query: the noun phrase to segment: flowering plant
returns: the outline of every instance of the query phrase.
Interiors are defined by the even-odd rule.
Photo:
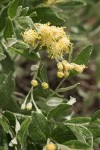
[[[14,0],[8,3],[6,0],[1,4],[6,6],[1,10],[1,19],[4,15],[4,21],[0,27],[1,31],[0,56],[1,65],[0,72],[0,138],[0,150],[69,150],[76,149],[85,150],[90,150],[94,149],[95,143],[98,145],[98,141],[100,141],[100,129],[98,129],[100,126],[100,121],[99,117],[100,113],[99,109],[92,117],[76,117],[73,108],[73,106],[76,102],[78,100],[70,95],[70,98],[66,98],[63,94],[77,87],[81,83],[76,83],[73,85],[68,86],[64,84],[67,79],[72,78],[77,75],[82,73],[87,67],[88,63],[92,50],[92,44],[88,45],[79,52],[81,53],[77,53],[75,57],[73,56],[75,49],[70,35],[67,30],[67,28],[63,27],[64,19],[66,22],[66,17],[62,15],[58,15],[60,11],[66,12],[65,7],[65,3],[69,10],[70,9],[76,7],[85,6],[86,2],[79,0],[66,1],[58,0],[43,0],[30,2],[28,3],[29,7],[22,8],[22,5],[26,6],[24,1],[23,3],[19,0]],[[52,70],[55,66],[55,70],[54,76],[59,82],[55,89],[51,88],[50,78],[48,78],[48,68],[45,62],[44,55],[50,64],[51,68]],[[26,83],[26,79],[19,78],[27,74],[27,70],[29,70],[28,83]],[[21,68],[21,62],[28,63],[28,59],[30,63],[28,67],[24,68],[25,66]],[[46,19],[50,14],[51,16],[50,20]],[[53,61],[57,64],[55,65],[51,65]],[[31,4],[34,4],[34,8],[31,7]],[[41,13],[45,12],[44,15]],[[22,84],[23,80],[25,82]]]

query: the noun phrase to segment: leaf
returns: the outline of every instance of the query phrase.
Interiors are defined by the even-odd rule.
[[[9,129],[10,131],[8,123],[2,118],[0,118],[0,124],[6,133],[9,133]]]
[[[89,123],[91,119],[90,117],[76,117],[74,118],[70,119],[72,120],[67,120],[66,123],[67,125],[67,123],[72,124],[78,125],[77,124],[81,125],[85,125],[89,124]]]
[[[91,118],[91,122],[94,122],[99,116],[100,118],[100,110],[97,110]]]
[[[52,8],[53,7],[45,6],[38,6],[40,7],[36,7],[30,11],[29,12],[30,15],[32,12],[36,12],[37,14],[37,16],[32,17],[35,22],[40,22],[40,20],[42,24],[43,23],[49,22],[54,25],[62,25],[64,22],[64,20],[60,17],[59,16]]]
[[[25,30],[27,29],[25,28],[30,28],[31,27],[32,29],[33,23],[32,19],[28,16],[20,16],[22,17],[18,17],[16,21],[17,21],[20,26]]]
[[[69,104],[63,103],[61,104],[60,104],[56,107],[50,110],[47,117],[48,117],[48,119],[54,118],[55,119],[60,115],[71,106],[67,105]]]
[[[90,147],[93,148],[93,136],[89,129],[82,125],[72,124],[68,124],[70,125],[67,125],[73,132],[77,138],[80,142],[87,143],[85,142],[89,143]]]
[[[10,4],[9,8],[8,9],[8,15],[12,21],[13,18],[14,19],[17,13],[17,9],[19,5],[20,1],[21,0],[13,0]]]
[[[91,45],[89,45],[85,47],[76,57],[74,61],[74,63],[81,65],[81,64],[85,64],[85,66],[88,62],[90,58],[92,52],[93,46]]]
[[[6,21],[7,11],[7,7],[6,7],[1,11],[0,16],[0,20],[2,20],[0,23],[0,32],[4,29]]]
[[[11,97],[13,90],[14,86],[14,82],[12,78],[12,73],[9,73],[8,77],[7,77],[0,88],[0,108],[4,109],[8,103]]]
[[[29,7],[24,7],[26,8],[23,8],[21,12],[21,16],[25,16],[27,13],[29,9]]]
[[[36,61],[40,60],[40,59],[36,53],[32,51],[32,52],[27,51],[29,50],[21,49],[17,49],[13,47],[12,47],[8,49],[12,51],[13,51],[27,58],[28,59],[33,60],[31,61]]]
[[[12,45],[15,49],[26,50],[29,48],[29,45],[23,42],[19,41],[17,42]]]
[[[48,136],[49,138],[50,134],[50,122],[48,125],[48,122],[44,116],[40,113],[38,113],[34,112],[32,115],[32,121],[30,125],[29,126],[29,134],[32,140],[37,143],[38,142],[46,142]]]
[[[67,126],[63,125],[59,125],[59,126],[55,128],[51,135],[52,139],[61,144],[61,143],[65,143],[63,142],[71,140],[74,139],[72,140],[76,139],[76,137],[73,133]]]
[[[14,34],[12,21],[8,18],[6,22],[6,24],[4,30],[4,37],[5,39],[9,38],[13,38],[12,37]]]
[[[19,141],[23,148],[24,143],[25,144],[28,132],[28,128],[30,124],[31,120],[31,118],[27,118],[22,122],[20,130],[18,132],[17,137]]]
[[[72,140],[68,141],[64,143],[63,144],[70,147],[70,148],[74,149],[78,149],[82,150],[89,149],[91,147],[86,143],[84,143],[77,140]],[[92,150],[92,149],[91,148],[91,150]]]
[[[52,97],[48,99],[46,103],[48,106],[57,106],[63,102],[63,99],[61,98],[56,97]]]
[[[0,61],[6,58],[6,56],[4,54],[0,53]]]
[[[61,88],[56,91],[58,92],[65,92],[73,89],[79,85],[81,83],[77,83],[73,85],[65,88]]]
[[[82,0],[71,0],[73,1],[66,2],[62,2],[56,3],[56,6],[60,8],[61,9],[66,10],[71,9],[69,10],[73,9],[77,9],[76,8],[81,6],[85,6],[87,4]]]
[[[5,59],[1,61],[2,68],[4,73],[8,74],[10,71],[14,72],[15,68],[14,67],[14,63],[11,58],[8,52],[3,48],[4,50],[4,55],[7,57]]]
[[[42,64],[39,69],[38,74],[38,75],[41,80],[41,81],[46,82],[48,83],[47,70],[47,68]]]

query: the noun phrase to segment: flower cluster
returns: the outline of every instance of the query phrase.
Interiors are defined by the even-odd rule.
[[[71,70],[74,70],[80,73],[82,73],[86,66],[84,65],[80,65],[73,63],[69,63],[65,60],[61,61],[63,62],[58,62],[57,66],[58,70],[57,75],[59,78],[66,77],[70,76],[69,75],[69,71]]]
[[[28,44],[32,45],[34,47],[38,44],[41,46],[39,47],[43,47],[45,46],[47,48],[49,56],[52,58],[59,59],[59,57],[63,57],[63,55],[69,52],[70,47],[71,43],[69,38],[66,34],[63,27],[50,26],[50,24],[48,23],[46,24],[37,24],[35,25],[37,30],[31,30],[33,29],[26,30],[23,34],[24,41]]]
[[[39,23],[34,25],[36,29],[35,30],[31,29],[28,30],[23,33],[23,37],[25,42],[30,45],[34,47],[35,49],[38,44],[41,47],[39,48],[46,47],[47,49],[47,51],[50,58],[54,58],[58,63],[57,65],[58,69],[57,76],[60,78],[64,77],[68,77],[69,75],[69,71],[71,70],[75,70],[80,73],[82,73],[85,67],[85,65],[80,65],[73,63],[69,63],[65,60],[64,59],[64,55],[70,52],[71,47],[72,49],[72,45],[71,43],[68,35],[66,35],[66,34],[63,27],[50,26],[50,23],[45,24],[41,24]],[[42,87],[45,89],[48,88],[48,85],[45,85],[48,83],[42,83]],[[38,85],[37,81],[34,81],[33,86],[37,86]]]

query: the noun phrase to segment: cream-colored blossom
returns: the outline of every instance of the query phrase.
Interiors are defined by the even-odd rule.
[[[38,34],[35,30],[29,29],[30,30],[26,30],[23,34],[23,38],[25,43],[32,45],[34,47],[36,44],[36,39],[38,39]]]
[[[30,101],[28,104],[27,102],[26,108],[27,110],[31,110],[32,108],[32,103]]]
[[[57,63],[57,67],[61,72],[63,70],[63,66],[61,62],[59,62]]]
[[[87,67],[84,65],[73,64],[74,68],[74,70],[75,70],[80,73],[84,72],[82,71]]]
[[[57,75],[59,78],[63,78],[64,77],[64,73],[61,71],[59,71],[58,70]]]
[[[43,89],[48,89],[49,86],[48,83],[44,82],[42,84]]]
[[[46,145],[46,150],[56,150],[56,145],[52,143]]]
[[[38,84],[37,80],[32,80],[31,83],[33,87],[36,87]]]

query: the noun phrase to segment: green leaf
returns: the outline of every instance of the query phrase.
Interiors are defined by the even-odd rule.
[[[53,107],[53,106],[57,106],[62,103],[64,99],[56,97],[52,97],[48,98],[48,99],[46,103],[47,105]]]
[[[72,140],[68,141],[64,143],[63,144],[70,147],[70,148],[75,149],[86,150],[87,149],[88,150],[90,148],[89,144],[81,142],[77,140]]]
[[[14,72],[15,68],[14,67],[14,63],[11,58],[8,52],[4,49],[4,55],[7,57],[5,59],[1,61],[2,68],[4,73],[8,74],[10,71]]]
[[[77,124],[81,125],[85,125],[89,124],[89,123],[91,119],[90,117],[76,117],[74,118],[70,119],[72,120],[67,120],[66,123],[67,125],[67,123],[72,124],[78,125]]]
[[[0,88],[0,108],[4,109],[8,103],[11,97],[13,90],[14,86],[14,82],[12,78],[12,73],[9,73],[8,77],[7,77]]]
[[[91,118],[91,122],[94,122],[99,116],[100,118],[100,110],[97,110]]]
[[[16,43],[12,45],[15,49],[26,50],[29,48],[29,45],[21,41],[20,41],[16,42]]]
[[[39,69],[38,74],[38,75],[42,82],[47,82],[48,83],[47,70],[47,68],[42,64]]]
[[[65,92],[73,89],[77,87],[80,83],[77,83],[73,85],[65,88],[61,88],[56,91],[58,92]]]
[[[23,148],[24,143],[25,144],[28,132],[28,128],[31,121],[31,118],[27,118],[22,122],[21,127],[17,135],[17,137],[19,141]]]
[[[20,16],[22,17],[18,17],[16,21],[17,21],[20,26],[21,26],[25,31],[27,27],[28,28],[32,27],[33,23],[32,19],[28,16]]]
[[[9,48],[9,50],[13,51],[27,58],[28,59],[29,59],[33,61],[39,61],[40,59],[36,53],[32,51],[33,52],[29,52],[29,50],[21,49],[17,49],[13,47]]]
[[[76,8],[81,6],[85,6],[87,4],[82,0],[71,0],[73,1],[65,2],[67,1],[63,2],[60,2],[56,4],[56,6],[64,10],[66,10],[71,9],[69,10],[73,9],[77,9]]]
[[[54,118],[55,119],[60,115],[71,106],[67,105],[69,104],[63,103],[61,104],[60,104],[56,107],[50,110],[47,117],[48,117],[48,119]]]
[[[24,7],[26,8],[23,8],[21,12],[21,16],[25,16],[27,13],[29,9],[29,7]]]
[[[6,56],[4,54],[0,53],[0,61],[6,58]]]
[[[29,13],[30,15],[32,12],[36,12],[37,14],[37,16],[32,17],[35,22],[40,22],[40,20],[42,24],[43,23],[49,22],[54,25],[62,25],[64,22],[64,20],[60,17],[59,16],[52,8],[53,7],[45,6],[39,6],[41,7],[37,7],[31,10]]]
[[[81,65],[81,64],[85,64],[85,66],[88,62],[90,58],[92,52],[93,46],[91,45],[89,45],[85,47],[76,57],[74,61],[74,63]]]
[[[20,0],[13,0],[10,4],[9,8],[8,9],[8,16],[11,18],[9,19],[14,19],[17,13],[17,9],[20,3]]]
[[[6,122],[8,121],[6,121],[2,118],[0,118],[0,124],[6,133],[9,133],[10,128],[9,130],[9,124]]]
[[[89,143],[90,147],[93,148],[93,136],[89,129],[82,125],[70,124],[68,125],[67,123],[67,125],[72,131],[80,142],[82,142],[87,143],[85,142]]]
[[[48,125],[48,122],[44,116],[40,113],[38,113],[34,112],[32,115],[32,121],[30,125],[29,126],[29,134],[31,138],[34,142],[41,142],[45,141],[46,142],[48,136],[50,136],[50,122]]]
[[[59,125],[59,126],[55,128],[51,135],[52,139],[61,144],[61,143],[65,143],[63,142],[67,141],[76,139],[76,137],[73,133],[67,126],[63,125]]]
[[[0,32],[4,29],[6,21],[7,11],[7,7],[6,7],[1,11],[0,16],[0,20],[2,20],[0,23]]]
[[[12,21],[8,18],[6,22],[6,24],[4,30],[4,37],[5,39],[9,38],[13,38],[12,37],[14,34]]]

